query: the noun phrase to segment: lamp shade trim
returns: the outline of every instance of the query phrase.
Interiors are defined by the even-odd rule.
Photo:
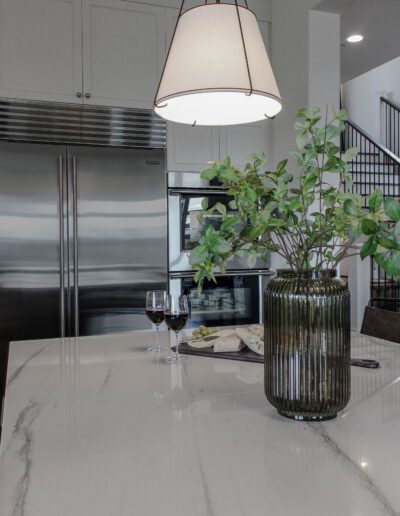
[[[220,87],[218,88],[208,88],[188,90],[183,91],[172,94],[159,99],[153,104],[157,109],[161,109],[167,105],[167,101],[173,98],[184,96],[189,94],[193,94],[207,92],[236,92],[243,93],[249,96],[255,94],[264,96],[275,100],[280,103],[283,108],[283,102],[281,98],[275,95],[266,92],[253,89],[253,90],[228,87]]]

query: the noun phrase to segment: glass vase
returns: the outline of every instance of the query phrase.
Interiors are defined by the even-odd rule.
[[[264,291],[265,329],[265,393],[267,398],[281,415],[297,420],[312,421],[320,421],[334,418],[347,404],[350,396],[350,293],[345,283],[336,277],[336,271],[332,269],[319,271],[307,270],[299,272],[285,269],[277,271],[277,276],[268,283]]]

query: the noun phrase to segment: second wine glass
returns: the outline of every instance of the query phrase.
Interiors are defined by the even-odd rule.
[[[187,297],[184,295],[179,296],[176,301],[171,295],[168,295],[166,301],[164,315],[165,321],[168,327],[176,333],[176,343],[175,352],[172,352],[165,360],[169,363],[174,363],[183,361],[187,359],[179,353],[179,333],[184,327],[187,321],[189,315],[188,302]]]

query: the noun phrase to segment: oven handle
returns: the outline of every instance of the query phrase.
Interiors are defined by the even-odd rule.
[[[168,191],[169,195],[174,195],[176,196],[184,194],[189,195],[200,195],[204,196],[209,195],[229,195],[227,188],[222,188],[218,189],[218,188],[213,189],[203,188],[194,189],[190,188],[184,188],[180,189],[176,188],[170,188]]]
[[[232,276],[273,276],[276,271],[263,269],[257,270],[253,269],[251,270],[233,270],[227,271],[223,273],[215,273],[215,277]],[[194,278],[195,272],[186,271],[184,272],[169,272],[170,279]]]

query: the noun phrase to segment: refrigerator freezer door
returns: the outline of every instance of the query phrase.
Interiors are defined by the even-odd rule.
[[[70,183],[69,191],[76,195],[76,204],[70,194],[70,280],[72,285],[78,282],[77,300],[72,293],[72,309],[78,312],[71,320],[78,320],[80,336],[128,331],[152,327],[144,312],[146,291],[152,289],[167,289],[167,233],[165,168],[163,151],[69,147],[68,154]],[[77,237],[77,247],[74,243],[74,232]],[[74,268],[74,258],[79,268]]]
[[[62,314],[63,300],[60,289],[62,285],[68,288],[59,272],[64,262],[63,247],[64,220],[60,216],[62,205],[62,197],[65,190],[63,165],[64,161],[65,147],[6,143],[0,143],[0,150],[0,341],[18,340],[57,337],[62,335]]]

